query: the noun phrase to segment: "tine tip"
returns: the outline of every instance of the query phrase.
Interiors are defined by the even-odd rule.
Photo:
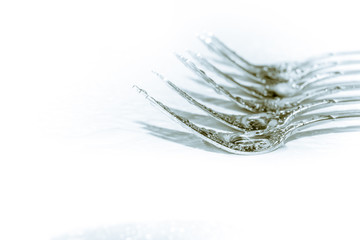
[[[166,78],[161,74],[155,71],[152,71],[156,76],[162,80],[166,81]]]
[[[143,89],[139,88],[137,85],[133,85],[132,88],[133,88],[139,92],[140,94],[142,90],[143,92]]]
[[[187,62],[190,60],[188,59],[184,56],[180,54],[176,53],[175,52],[175,56],[181,61],[183,62]]]
[[[134,87],[139,93],[143,95],[147,98],[149,97],[148,93],[143,89],[142,89],[135,85],[133,85],[133,89]]]
[[[139,91],[143,90],[136,85],[133,85],[132,88],[134,88]]]

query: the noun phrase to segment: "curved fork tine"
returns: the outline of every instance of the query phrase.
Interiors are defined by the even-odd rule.
[[[264,83],[264,81],[256,76],[256,74],[259,72],[255,69],[256,67],[254,66],[250,67],[248,66],[244,67],[242,66],[232,58],[229,55],[228,51],[224,51],[221,47],[221,46],[216,45],[216,41],[215,43],[211,38],[200,38],[200,39],[208,48],[210,50],[218,55],[222,56],[230,62],[236,67],[240,69],[242,71],[250,78],[255,81],[260,83]],[[230,52],[231,56],[233,52]]]
[[[216,92],[221,94],[227,97],[231,100],[235,102],[238,106],[244,109],[249,111],[254,112],[254,110],[253,105],[249,102],[239,97],[234,97],[231,93],[221,86],[216,83],[209,77],[208,77],[204,71],[196,67],[194,63],[182,56],[177,54],[177,58],[187,67],[197,74],[198,75],[208,83],[209,83]]]
[[[174,113],[170,108],[159,101],[152,97],[144,90],[136,86],[134,86],[138,91],[140,93],[146,97],[150,102],[173,120],[175,121],[185,128],[189,130],[197,136],[201,138],[205,141],[215,146],[228,152],[237,153],[243,153],[234,149],[227,145],[230,144],[225,140],[230,133],[224,132],[220,132],[198,126],[193,123],[189,120]]]
[[[170,81],[165,78],[165,77],[158,73],[154,72],[160,79],[164,81],[176,92],[182,97],[186,99],[190,104],[194,105],[204,111],[216,120],[228,126],[244,133],[244,129],[241,124],[241,117],[239,116],[228,114],[221,113],[210,108],[200,103]]]
[[[223,108],[236,111],[241,111],[241,110],[237,104],[232,101],[228,101],[227,97],[226,99],[223,99],[219,98],[216,96],[208,95],[190,90],[186,90],[188,91],[186,92],[195,98],[200,100],[203,102],[208,102],[216,106],[220,106]],[[246,113],[248,113],[247,111]]]
[[[214,47],[215,46],[219,49],[221,49],[226,52],[235,57],[244,64],[248,66],[246,67],[252,68],[256,68],[256,66],[237,54],[237,53],[228,47],[222,42],[212,34],[209,33],[198,36],[200,37],[198,38],[206,45],[210,46],[210,45],[212,42]]]
[[[229,86],[227,87],[228,91],[235,93],[238,95],[241,95],[247,98],[252,99],[259,99],[251,95],[239,88],[235,86]],[[198,84],[202,86],[209,87],[209,84],[205,81],[204,80],[197,77],[191,77],[188,79],[190,79]],[[190,92],[189,90],[188,92]],[[261,98],[263,98],[262,96]]]
[[[192,53],[194,52],[189,51],[189,54],[201,64],[214,72],[218,75],[235,84],[242,90],[248,94],[254,97],[259,98],[263,98],[264,96],[255,89],[253,87],[243,84],[236,80],[228,74],[222,71],[213,65],[204,58],[202,57],[198,54]],[[254,84],[258,85],[258,83],[256,83]]]

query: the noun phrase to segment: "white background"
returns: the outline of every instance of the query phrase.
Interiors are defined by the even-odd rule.
[[[126,223],[169,221],[204,221],[233,226],[233,232],[226,235],[247,239],[360,239],[359,154],[359,132],[323,135],[291,141],[283,148],[273,153],[248,157],[232,155],[220,152],[189,134],[155,109],[131,87],[134,83],[142,86],[158,98],[188,108],[181,102],[173,101],[165,85],[151,74],[150,69],[156,69],[178,83],[186,84],[189,74],[173,56],[174,51],[183,52],[187,49],[206,52],[195,35],[210,30],[252,62],[261,63],[301,59],[318,53],[360,49],[359,8],[356,1],[227,1],[144,1],[0,1],[0,141],[0,239],[49,239],[68,233]],[[158,131],[155,127],[166,128],[161,137],[153,136]]]

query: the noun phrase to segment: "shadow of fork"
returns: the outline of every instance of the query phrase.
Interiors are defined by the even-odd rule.
[[[222,150],[214,147],[210,144],[204,141],[198,137],[191,133],[165,128],[153,125],[145,122],[139,121],[136,122],[141,125],[143,129],[147,130],[149,134],[150,134],[156,137],[177,143],[188,147],[205,150],[205,151],[212,152],[227,154],[229,153],[227,152]]]
[[[304,131],[297,133],[287,139],[286,143],[290,141],[296,140],[300,138],[313,136],[320,135],[335,133],[354,132],[360,132],[360,126],[345,126],[347,127],[343,127],[329,128],[319,129]]]

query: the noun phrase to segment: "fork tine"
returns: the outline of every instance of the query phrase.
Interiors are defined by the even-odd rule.
[[[206,106],[200,103],[184,91],[162,75],[158,73],[154,72],[158,77],[164,81],[176,92],[182,97],[186,99],[190,104],[194,105],[202,110],[212,117],[216,120],[222,123],[243,133],[245,133],[246,129],[246,126],[242,123],[242,119],[241,115],[224,114]]]
[[[212,43],[215,45],[217,45],[219,49],[222,49],[234,56],[239,60],[245,64],[249,67],[256,67],[256,66],[237,54],[237,53],[225,45],[225,44],[212,34],[210,33],[206,33],[208,34],[200,35],[199,38],[201,41],[207,45],[209,45]]]
[[[193,51],[188,51],[188,52],[192,57],[212,71],[217,72],[219,71],[219,74],[225,76],[225,75],[228,76],[234,80],[232,80],[228,79],[231,81],[235,81],[239,83],[239,79],[246,79],[247,82],[253,82],[259,84],[263,84],[267,82],[263,79],[255,78],[253,76],[249,77],[248,74],[242,73],[244,72],[237,73],[233,73],[221,71],[219,68],[215,67],[215,65],[211,63],[205,58],[200,55],[200,54],[192,52]],[[221,65],[227,65],[223,62],[219,62],[219,60],[217,59],[212,59],[211,61],[215,63],[219,63]],[[234,79],[237,78],[238,80]]]
[[[237,111],[241,111],[241,110],[237,104],[232,101],[230,101],[226,98],[227,99],[218,98],[217,95],[210,95],[193,91],[191,90],[187,90],[187,93],[194,97],[195,98],[202,101],[203,102],[212,102],[210,103],[216,106],[222,106],[223,108],[232,110]]]
[[[254,98],[254,96],[253,96],[242,89],[236,86],[228,86],[227,89],[231,92],[235,92],[239,95],[243,95],[245,97],[250,98]],[[202,86],[209,87],[209,84],[201,78],[201,79],[197,76],[193,77],[189,77],[192,81],[197,83],[198,84]],[[243,80],[245,78],[247,80],[245,77],[242,77]]]
[[[254,97],[259,98],[263,98],[264,96],[256,90],[256,88],[243,84],[236,80],[230,75],[222,71],[216,67],[204,58],[202,57],[198,54],[196,54],[190,51],[188,51],[191,56],[204,66],[216,73],[218,75],[219,75],[229,81],[236,84],[239,88],[248,94]],[[258,83],[260,83],[254,81],[257,86],[259,87]]]
[[[244,109],[249,111],[254,112],[254,105],[238,96],[234,97],[231,93],[221,86],[213,81],[210,77],[208,77],[204,71],[200,69],[193,63],[188,59],[178,54],[176,54],[177,58],[187,67],[207,82],[216,92],[221,94],[227,97],[234,102],[240,107]]]
[[[240,154],[244,154],[243,152],[235,149],[233,144],[227,140],[234,134],[227,132],[220,132],[198,126],[187,119],[179,115],[172,111],[169,107],[157,100],[151,96],[144,90],[135,85],[133,87],[137,89],[139,93],[143,95],[147,99],[155,106],[168,116],[173,120],[199,137],[205,141],[215,146],[228,152]]]
[[[225,58],[229,61],[235,66],[245,73],[252,79],[258,82],[262,82],[260,78],[256,77],[256,76],[258,72],[256,68],[258,68],[256,66],[250,63],[243,58],[238,55],[219,40],[213,36],[203,37],[198,38],[208,47],[208,49],[217,54]],[[246,64],[246,66],[245,67],[241,65],[236,61],[228,55],[230,55],[235,56],[237,59]]]

